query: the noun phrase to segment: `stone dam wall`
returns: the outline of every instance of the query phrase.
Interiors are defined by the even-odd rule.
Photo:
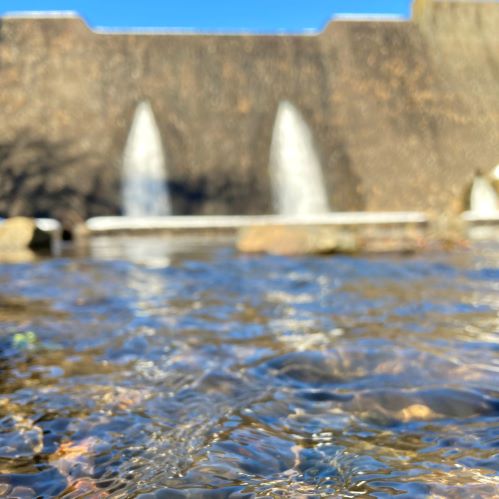
[[[30,215],[59,217],[68,227],[89,216],[120,213],[120,163],[136,104],[148,98],[154,110],[170,166],[170,186],[175,214],[255,214],[272,212],[268,163],[273,123],[279,101],[288,99],[300,110],[313,131],[323,165],[331,206],[339,210],[422,210],[439,213],[456,210],[476,169],[487,170],[499,163],[499,3],[416,0],[412,21],[333,21],[317,36],[288,36],[95,33],[79,17],[5,17],[0,19],[0,215]]]

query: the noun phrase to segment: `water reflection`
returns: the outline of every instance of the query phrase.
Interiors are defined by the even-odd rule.
[[[0,301],[0,496],[13,497],[297,497],[425,497],[492,497],[498,494],[497,427],[499,411],[497,331],[499,327],[497,275],[499,248],[487,245],[471,252],[404,259],[294,258],[234,256],[228,249],[197,252],[158,251],[159,258],[167,255],[168,265],[146,265],[105,255],[107,260],[53,260],[26,265],[0,266],[4,297]]]

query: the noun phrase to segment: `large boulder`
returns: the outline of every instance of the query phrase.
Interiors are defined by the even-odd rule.
[[[23,217],[12,217],[0,223],[0,250],[3,251],[20,250],[28,248],[34,238],[36,230],[36,224],[34,219]]]
[[[17,253],[33,249],[40,250],[47,250],[51,249],[54,228],[48,226],[47,221],[40,221],[38,225],[36,220],[28,217],[12,217],[0,222],[0,253]],[[58,223],[54,221],[52,225]]]
[[[425,223],[407,223],[376,223],[333,225],[277,224],[247,227],[239,231],[237,241],[237,249],[243,252],[257,252],[284,255],[296,255],[342,253],[411,253],[444,241],[441,228],[438,230]]]
[[[273,225],[271,226],[256,226],[243,228],[239,231],[237,241],[237,250],[244,252],[260,252],[283,255],[314,254],[327,254],[337,252],[356,252],[359,248],[359,243],[355,235],[332,227],[325,227],[298,225]]]

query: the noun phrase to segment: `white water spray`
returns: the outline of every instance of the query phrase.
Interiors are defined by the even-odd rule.
[[[491,215],[497,215],[499,208],[499,201],[498,196],[494,187],[489,179],[481,174],[477,174],[473,181],[470,194],[470,211],[474,213],[486,216]]]
[[[151,107],[148,101],[143,101],[137,107],[127,141],[124,153],[122,175],[122,197],[123,215],[128,216],[162,216],[171,215],[172,211],[167,185],[167,164],[159,130]]]
[[[279,105],[274,126],[272,140],[270,156],[270,172],[275,212],[285,215],[306,215],[326,213],[330,211],[319,156],[315,147],[311,130],[299,112],[293,104],[287,101],[282,101]]]

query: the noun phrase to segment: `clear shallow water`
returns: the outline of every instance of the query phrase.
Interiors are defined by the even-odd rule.
[[[499,495],[499,246],[488,245],[463,253],[407,258],[289,258],[241,256],[225,249],[160,257],[156,247],[152,265],[114,259],[63,259],[0,267],[0,497],[128,498],[347,497],[491,497]],[[137,252],[128,246],[127,255],[144,254],[144,246]]]

